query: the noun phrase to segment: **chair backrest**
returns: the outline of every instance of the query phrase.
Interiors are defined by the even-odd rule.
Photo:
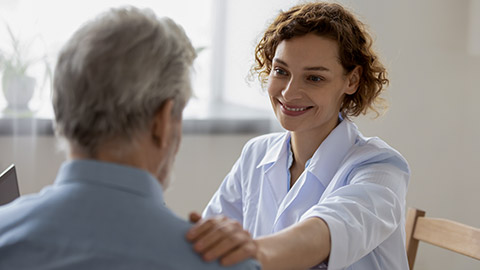
[[[436,246],[440,247],[480,260],[480,228],[476,228],[453,221],[445,219],[425,217],[425,212],[414,208],[409,208],[407,213],[406,222],[406,245],[408,261],[411,270],[413,269],[414,264],[419,242],[420,241],[426,242]]]

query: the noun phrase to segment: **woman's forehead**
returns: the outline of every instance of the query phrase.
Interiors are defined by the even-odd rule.
[[[313,34],[307,34],[307,35],[295,37],[290,39],[281,41],[277,47],[275,52],[274,61],[278,62],[280,61],[289,66],[315,67],[328,65],[332,68],[335,65],[340,65],[338,51],[338,43],[334,40]]]

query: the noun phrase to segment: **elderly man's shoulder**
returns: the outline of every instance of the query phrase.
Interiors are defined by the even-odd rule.
[[[172,261],[169,269],[187,269],[224,270],[228,269],[235,270],[261,270],[260,266],[258,262],[254,260],[248,260],[238,264],[228,267],[222,266],[218,261],[210,262],[206,262],[193,250],[193,246],[186,240],[185,236],[188,230],[192,225],[183,219],[177,216],[172,211],[169,224],[176,228],[172,235],[179,234],[173,238],[177,239],[180,237],[184,239],[180,242],[176,241],[172,241],[171,244],[170,256],[179,258]]]
[[[52,186],[39,193],[21,197],[9,205],[0,207],[0,269],[16,269],[17,265],[44,266],[46,270],[53,261],[70,269],[103,269],[107,266],[123,269],[132,269],[139,265],[143,269],[245,269],[260,269],[256,262],[248,261],[229,268],[222,267],[218,262],[206,263],[195,253],[191,244],[185,239],[185,234],[192,225],[175,214],[164,205],[152,203],[143,203],[133,197],[126,201],[110,201],[120,207],[108,207],[109,202],[103,201],[94,205],[88,201],[95,200],[95,196],[83,197],[81,205],[71,202],[77,195],[72,193],[59,196],[63,199],[52,199],[58,195]],[[28,263],[22,258],[30,257]],[[41,253],[37,247],[42,247]],[[9,255],[2,259],[2,255]]]

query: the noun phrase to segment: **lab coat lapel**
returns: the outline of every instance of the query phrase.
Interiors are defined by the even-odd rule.
[[[265,188],[265,192],[271,192],[273,196],[275,206],[277,209],[284,199],[288,191],[287,189],[288,179],[286,164],[287,164],[286,155],[284,155],[278,159],[276,163],[265,172],[265,180],[269,187],[270,188]]]
[[[300,218],[309,208],[318,203],[320,196],[323,192],[324,188],[320,181],[317,179],[306,170],[299,178],[295,184],[285,197],[278,209],[272,233],[279,231],[289,226],[298,222]]]
[[[287,192],[287,188],[286,185],[282,185],[282,179],[286,177],[285,175],[271,167],[270,170],[265,171],[265,177],[259,188],[260,188],[260,198],[258,202],[258,210],[256,211],[255,224],[249,231],[252,233],[253,237],[270,234],[275,220],[279,205]]]
[[[359,134],[358,130],[355,124],[348,119],[344,119],[327,137],[318,148],[312,157],[309,167],[310,172],[315,175],[318,180],[321,181],[323,186],[327,187],[330,183],[354,144]]]
[[[263,180],[260,185],[258,205],[257,213],[255,219],[255,225],[248,230],[252,233],[253,237],[270,234],[274,223],[278,208],[288,191],[287,180],[287,169],[286,167],[287,161],[286,149],[290,135],[287,131],[282,138],[272,144],[267,151],[261,162],[257,165],[257,169],[263,170]]]
[[[338,184],[337,181],[332,181],[338,169],[354,143],[359,133],[357,127],[349,119],[344,119],[329,135],[315,152],[311,159],[310,164],[305,170],[292,188],[286,195],[284,199],[279,206],[273,229],[275,232],[296,223],[300,218],[302,213],[306,212],[309,208],[318,203],[323,195],[331,192],[332,188]],[[327,190],[324,189],[328,186]]]
[[[257,167],[258,168],[263,167],[264,173],[264,181],[268,184],[268,188],[262,188],[262,195],[263,197],[265,192],[271,192],[274,200],[274,204],[277,208],[285,196],[287,192],[287,186],[288,182],[287,178],[287,146],[290,139],[290,135],[287,131],[284,137],[273,144],[267,152],[262,160]]]

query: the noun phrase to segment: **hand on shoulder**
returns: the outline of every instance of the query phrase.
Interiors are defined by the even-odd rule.
[[[194,212],[190,214],[190,221],[196,224],[187,232],[186,238],[193,244],[194,250],[200,254],[205,261],[212,261],[218,259],[222,265],[227,266],[233,265],[250,258],[256,258],[258,251],[258,247],[248,231],[244,230],[239,222],[224,216],[218,216],[210,218],[202,219],[198,213]]]

